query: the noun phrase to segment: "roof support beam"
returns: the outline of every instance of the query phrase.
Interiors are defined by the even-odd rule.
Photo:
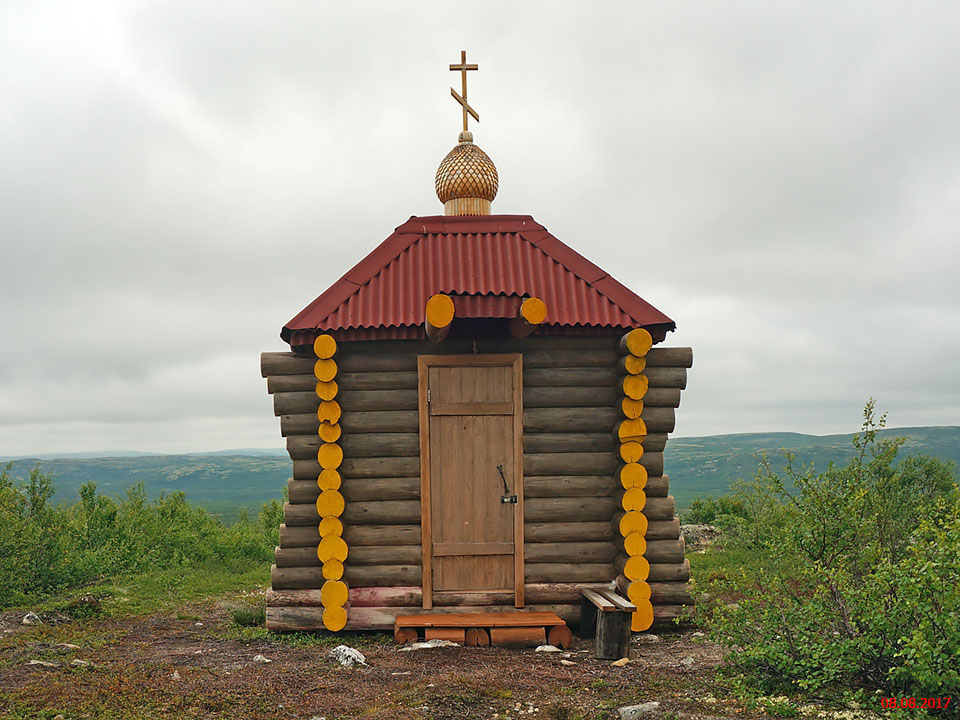
[[[442,342],[448,335],[455,313],[453,301],[447,294],[439,293],[430,297],[426,304],[424,325],[427,338],[431,341],[437,343]]]
[[[519,339],[529,336],[546,318],[547,310],[544,301],[535,297],[529,297],[521,303],[517,317],[511,319],[510,324],[510,331],[512,336]]]

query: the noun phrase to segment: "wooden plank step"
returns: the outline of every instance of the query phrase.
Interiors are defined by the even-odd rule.
[[[601,590],[601,594],[615,605],[619,611],[626,612],[633,612],[637,609],[635,605],[627,599],[622,597],[616,592],[612,590]]]
[[[616,611],[619,609],[617,605],[605,596],[599,593],[589,589],[583,589],[582,594],[585,599],[589,601],[602,612],[611,612]]]
[[[395,628],[416,627],[466,628],[471,627],[493,628],[498,627],[550,627],[566,625],[564,621],[553,612],[535,611],[517,612],[463,613],[432,613],[397,616]]]

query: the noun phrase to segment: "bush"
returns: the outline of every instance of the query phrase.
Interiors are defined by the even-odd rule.
[[[102,577],[126,573],[139,573],[178,567],[198,567],[208,562],[269,562],[276,544],[283,506],[276,501],[264,505],[256,521],[244,515],[229,528],[202,509],[188,504],[183,493],[175,493],[148,500],[142,484],[128,489],[125,498],[114,499],[97,494],[94,482],[81,486],[79,503],[52,507],[47,504],[54,491],[53,479],[34,468],[26,482],[14,484],[7,466],[0,474],[0,608],[24,604],[67,587],[74,587]]]
[[[711,621],[713,636],[735,649],[728,658],[754,688],[766,693],[798,690],[834,693],[851,689],[880,689],[891,695],[947,695],[960,693],[960,675],[956,659],[960,654],[960,502],[954,466],[929,458],[911,458],[895,463],[902,440],[882,440],[876,435],[885,418],[875,419],[872,399],[865,408],[862,432],[853,440],[857,455],[844,467],[831,466],[820,474],[789,457],[784,480],[764,461],[755,482],[741,485],[738,492],[747,511],[729,542],[764,559],[765,569],[738,577],[736,590],[743,596],[739,603],[716,610]]]

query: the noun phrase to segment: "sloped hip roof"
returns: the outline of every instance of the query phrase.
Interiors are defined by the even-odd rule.
[[[318,333],[331,333],[340,340],[397,339],[423,339],[424,307],[429,296],[443,292],[453,297],[457,317],[514,317],[524,297],[540,297],[547,305],[547,318],[538,333],[610,334],[646,326],[657,342],[676,326],[671,319],[555,237],[530,216],[490,215],[411,217],[375,249],[286,324],[280,337],[293,347],[311,344]]]

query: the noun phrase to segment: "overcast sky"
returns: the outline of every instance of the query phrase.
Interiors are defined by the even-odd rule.
[[[436,166],[456,141],[461,115],[447,88],[459,78],[446,69],[464,47],[481,70],[470,75],[469,98],[482,116],[474,137],[500,168],[496,213],[527,214],[678,322],[667,344],[693,346],[695,361],[678,415],[678,436],[758,431],[845,432],[857,429],[864,401],[873,394],[893,426],[960,424],[960,289],[960,5],[954,2],[548,2],[270,2],[5,0],[0,15],[0,455],[95,450],[193,451],[282,445],[257,355],[282,348],[280,327],[410,216],[443,213],[432,186]]]

